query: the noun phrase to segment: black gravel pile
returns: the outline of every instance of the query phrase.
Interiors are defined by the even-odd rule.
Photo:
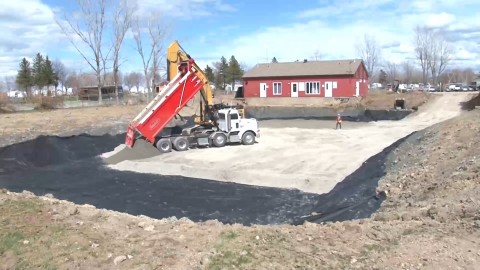
[[[124,142],[125,134],[96,136],[84,135],[66,137],[42,136],[36,139],[0,148],[0,186],[15,192],[27,190],[39,195],[50,193],[59,199],[67,200],[79,204],[90,204],[94,206],[136,215],[145,215],[155,218],[178,217],[186,217],[194,221],[201,221],[216,219],[224,223],[259,224],[300,224],[304,221],[318,222],[337,221],[368,217],[379,208],[383,198],[375,193],[378,181],[385,173],[384,161],[390,151],[399,145],[401,140],[365,162],[362,167],[336,186],[331,192],[319,195],[296,190],[262,187],[176,176],[167,176],[118,171],[107,168],[102,159],[98,157],[101,153],[112,151],[115,147]],[[313,211],[320,214],[312,215]]]

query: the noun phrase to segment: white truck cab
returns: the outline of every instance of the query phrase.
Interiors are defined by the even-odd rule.
[[[227,108],[218,110],[218,126],[219,130],[212,134],[211,138],[214,146],[219,147],[223,146],[227,143],[235,143],[239,142],[246,145],[250,145],[255,143],[255,139],[260,136],[260,131],[256,119],[241,118],[238,110],[233,108]]]

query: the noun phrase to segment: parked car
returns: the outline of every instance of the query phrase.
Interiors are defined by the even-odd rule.
[[[452,84],[447,88],[451,91],[460,91],[461,89],[461,84]]]

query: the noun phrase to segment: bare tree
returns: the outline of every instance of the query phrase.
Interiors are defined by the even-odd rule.
[[[410,61],[407,60],[402,63],[403,72],[404,78],[404,82],[408,84],[410,84],[413,82],[413,78],[415,69],[413,65]]]
[[[136,44],[136,49],[142,60],[145,81],[148,94],[152,93],[151,82],[155,83],[152,75],[156,73],[159,68],[159,64],[162,58],[163,53],[162,52],[164,44],[165,34],[165,27],[162,27],[160,16],[152,13],[148,19],[136,17],[132,26],[133,33]],[[146,28],[147,29],[146,33],[142,30]]]
[[[114,36],[113,57],[113,75],[115,90],[116,100],[119,104],[118,88],[118,84],[119,60],[119,56],[120,52],[125,36],[127,32],[130,28],[132,23],[133,16],[138,6],[131,4],[136,2],[124,0],[120,0],[117,5],[114,12],[114,20],[113,31]]]
[[[423,79],[423,83],[426,84],[430,76],[432,80],[432,84],[436,86],[438,77],[444,72],[451,59],[453,51],[452,47],[446,39],[444,34],[438,30],[437,30],[423,26],[424,27],[417,26],[415,30],[415,46],[416,56],[422,69]]]
[[[381,50],[376,39],[372,36],[365,34],[362,41],[357,43],[356,46],[357,53],[361,58],[364,62],[369,76],[373,76],[376,68],[380,62],[381,54]]]
[[[153,57],[152,61],[150,78],[152,81],[152,89],[154,89],[159,82],[166,77],[166,67],[160,63],[165,63],[166,56],[165,51],[165,42],[167,35],[167,31],[170,27],[166,26],[162,21],[157,19],[149,26],[149,34],[152,46],[155,44],[155,49],[151,51],[153,52]]]
[[[316,49],[313,55],[310,59],[314,61],[316,61],[321,60],[322,56],[319,49]]]
[[[106,5],[107,0],[98,0],[94,1],[90,0],[76,0],[80,10],[71,14],[64,13],[63,21],[57,20],[57,23],[75,48],[96,74],[97,84],[99,97],[98,101],[102,104],[102,94],[101,90],[102,84],[102,70],[104,70],[104,64],[102,60],[102,43],[105,29]],[[87,47],[82,50],[82,45]]]
[[[56,75],[57,81],[57,88],[58,86],[58,81],[62,86],[62,93],[64,90],[66,94],[67,89],[66,86],[66,82],[68,74],[68,71],[65,65],[58,59],[53,62],[53,68]]]
[[[6,80],[1,80],[0,83],[0,92],[9,91],[7,87]]]
[[[119,71],[115,74],[114,72],[107,72],[105,75],[105,82],[104,80],[105,85],[114,85],[116,84],[120,86],[123,82],[123,76],[121,71]]]
[[[453,50],[451,46],[446,39],[443,33],[437,31],[432,33],[432,39],[430,45],[431,51],[427,61],[432,79],[432,83],[435,87],[437,84],[437,79],[445,70],[450,61]]]
[[[385,64],[386,72],[388,76],[388,81],[392,83],[392,85],[394,81],[399,79],[398,76],[398,68],[397,64],[393,62],[388,62],[388,60]]]
[[[143,79],[143,75],[141,73],[137,72],[131,72],[125,75],[125,83],[129,89],[130,90],[134,85],[137,89],[137,91],[138,91]]]
[[[419,61],[422,72],[422,83],[427,85],[428,75],[428,59],[430,52],[429,43],[431,39],[431,33],[428,28],[424,27],[417,26],[415,29],[415,49],[416,57]]]
[[[133,82],[132,75],[135,72],[131,72],[126,74],[124,79],[124,83],[127,87],[130,92],[131,87],[132,89],[134,85],[135,87],[135,83]]]
[[[78,93],[78,92],[80,85],[79,77],[76,72],[71,72],[67,77],[65,83],[66,92],[68,95],[68,88],[72,88],[72,93]]]
[[[5,76],[4,78],[6,89],[9,91],[13,90],[17,88],[16,80],[14,76]]]
[[[82,73],[78,75],[79,87],[87,87],[95,85],[97,82],[97,74],[95,73]]]

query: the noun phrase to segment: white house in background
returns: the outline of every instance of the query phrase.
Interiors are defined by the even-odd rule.
[[[11,98],[23,98],[25,97],[25,93],[22,91],[16,90],[12,90],[7,92],[7,96]]]
[[[131,93],[138,94],[143,93],[147,93],[147,89],[146,87],[142,87],[136,88],[138,87],[133,87],[129,89],[130,94]]]
[[[67,88],[66,93],[66,95],[73,95],[74,93],[73,88],[69,87],[71,88]]]

